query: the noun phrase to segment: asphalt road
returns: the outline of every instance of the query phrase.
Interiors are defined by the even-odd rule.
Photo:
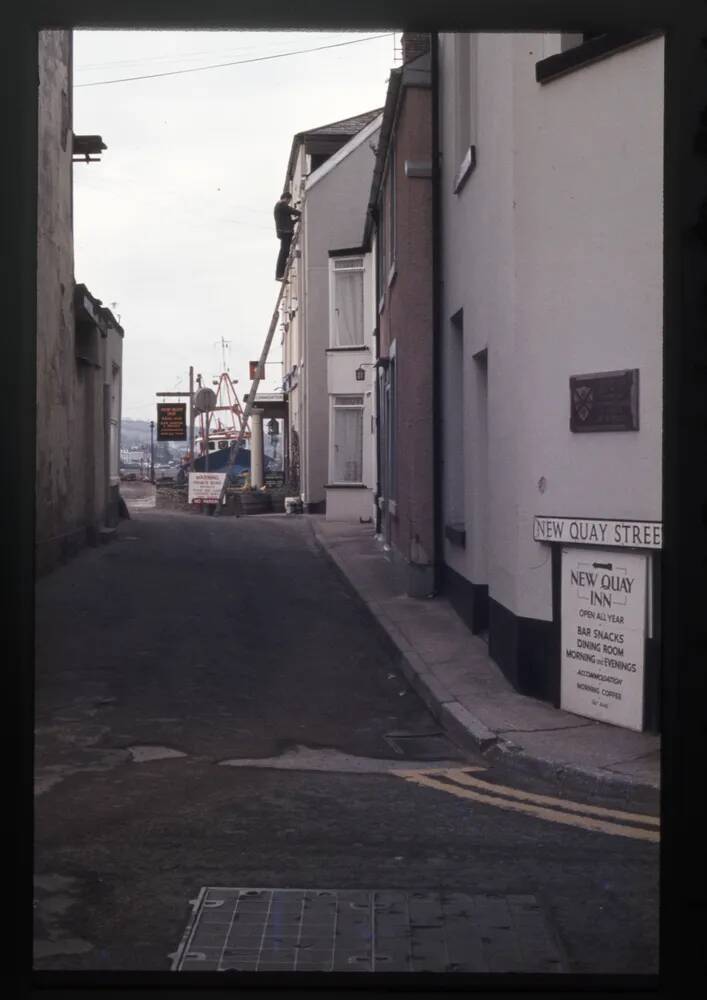
[[[566,823],[506,805],[407,779],[395,770],[445,766],[527,793],[563,797],[613,810],[650,812],[650,805],[558,789],[450,748],[445,762],[416,763],[397,753],[386,736],[439,733],[439,726],[401,676],[393,649],[315,540],[305,518],[270,516],[220,519],[154,511],[142,503],[119,529],[118,540],[84,554],[37,583],[35,969],[167,970],[184,932],[195,897],[203,886],[438,891],[535,896],[570,972],[657,972],[658,904],[658,844]]]

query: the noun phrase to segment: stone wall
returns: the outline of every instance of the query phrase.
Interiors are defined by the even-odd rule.
[[[179,484],[172,481],[166,482],[159,482],[155,484],[155,500],[156,508],[160,509],[175,510],[185,512],[189,510],[189,506],[187,501],[188,493],[188,486]]]
[[[188,495],[188,486],[169,481],[155,483],[157,509],[170,510],[193,513],[200,513],[199,505],[189,504],[187,499]],[[227,503],[221,507],[220,516],[241,516],[244,512],[239,501],[241,490],[233,487],[228,487],[226,493]],[[280,513],[284,512],[284,500],[286,496],[292,495],[288,487],[281,487],[276,489],[268,490],[267,495],[271,498],[272,504],[271,511]],[[215,505],[204,505],[210,514]]]

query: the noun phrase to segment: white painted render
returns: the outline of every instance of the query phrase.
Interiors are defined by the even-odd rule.
[[[331,156],[319,167],[308,176],[306,185],[308,192],[320,180],[338,166],[341,162],[366,141],[373,142],[380,128],[382,118],[376,117],[347,143]]]
[[[324,171],[325,164],[311,176],[317,182],[302,188],[307,166],[304,151],[300,149],[293,180],[294,201],[298,201],[298,191],[303,190],[302,218],[298,243],[302,256],[296,261],[296,276],[290,287],[290,295],[296,290],[297,310],[295,319],[285,337],[285,371],[298,364],[296,393],[290,395],[291,412],[295,405],[298,411],[301,458],[301,495],[305,504],[316,504],[324,501],[329,472],[329,389],[327,383],[327,349],[329,345],[329,250],[360,248],[374,163],[374,155],[371,145],[377,137],[381,119],[380,115],[364,141],[356,135],[336,155],[340,158],[331,170]],[[373,434],[363,437],[373,451]],[[358,394],[362,383],[354,383]],[[368,468],[372,462],[365,457]],[[296,360],[297,347],[301,356]]]
[[[374,417],[375,405],[372,360],[372,335],[373,327],[370,321],[373,305],[371,255],[367,256],[366,274],[367,278],[365,301],[368,306],[366,310],[366,335],[368,349],[357,351],[328,351],[327,356],[327,388],[329,397],[362,395],[363,399],[363,483],[366,489],[326,488],[326,520],[355,520],[374,517],[373,497],[376,479],[376,443]],[[366,378],[362,381],[356,381],[355,370],[362,365]],[[333,483],[331,460],[327,483]]]
[[[471,75],[472,142],[476,147],[476,166],[457,195],[452,189],[456,173],[453,35],[440,36],[442,233],[443,439],[454,440],[456,419],[463,423],[465,549],[445,541],[445,562],[474,584],[489,584],[489,595],[519,616],[551,620],[550,548],[532,540],[534,514],[661,520],[662,326],[662,181],[663,40],[649,40],[540,85],[535,79],[535,62],[560,50],[559,36],[484,34],[477,37],[475,71]],[[569,378],[574,374],[639,368],[639,431],[573,434],[569,428]],[[463,412],[459,414],[450,361],[451,317],[462,308],[464,317]],[[445,520],[453,520],[454,464],[458,458],[447,449],[443,474]],[[488,348],[488,402],[486,434],[476,353]],[[485,447],[488,466],[487,486],[482,482]]]
[[[375,516],[372,506],[372,492],[370,488],[362,489],[345,489],[328,487],[326,491],[326,521],[346,521],[360,523],[361,519],[367,521]]]

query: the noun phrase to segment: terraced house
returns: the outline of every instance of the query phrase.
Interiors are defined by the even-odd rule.
[[[657,727],[658,552],[661,515],[662,330],[662,181],[663,41],[658,36],[519,34],[442,34],[439,38],[439,164],[440,268],[438,323],[441,505],[438,510],[442,585],[469,628],[488,639],[490,654],[517,690],[630,728]],[[620,607],[622,641],[608,644],[592,631],[611,631],[584,614],[601,595],[575,581],[595,564],[636,582],[636,599]],[[589,627],[600,650],[578,651],[579,629]]]

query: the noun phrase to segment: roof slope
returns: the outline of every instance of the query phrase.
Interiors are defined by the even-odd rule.
[[[299,146],[309,137],[340,137],[344,139],[350,138],[357,134],[379,115],[383,109],[379,108],[318,127],[302,131],[294,135],[283,190],[287,188],[288,183],[292,176]]]
[[[374,110],[357,115],[300,133],[301,136],[320,135],[347,135],[352,136],[356,134],[380,114],[383,108],[379,108]]]

